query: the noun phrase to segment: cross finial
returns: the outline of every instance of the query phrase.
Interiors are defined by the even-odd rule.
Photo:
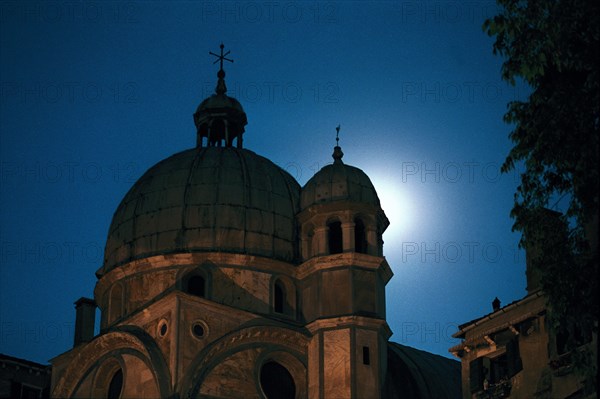
[[[334,148],[333,159],[334,157],[334,163],[342,163],[342,161],[341,160],[344,154],[339,146],[339,134],[341,127],[342,126],[338,124],[336,128],[336,145]]]
[[[220,48],[220,55],[209,51],[209,54],[214,56],[218,58],[212,63],[215,64],[218,62],[220,63],[220,70],[223,70],[223,61],[225,60],[233,63],[234,61],[231,59],[225,57],[230,54],[230,50],[225,53],[223,53],[224,49],[224,44],[221,43]]]

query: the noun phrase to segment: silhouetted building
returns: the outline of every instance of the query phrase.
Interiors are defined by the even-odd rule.
[[[590,349],[593,357],[597,358],[597,336],[590,331],[587,332],[563,329],[556,333],[550,328],[547,317],[547,298],[541,289],[539,272],[531,260],[540,254],[537,248],[527,248],[527,296],[501,308],[497,297],[493,303],[493,312],[459,326],[459,331],[452,336],[462,339],[462,343],[450,348],[450,352],[462,360],[462,390],[464,399],[503,398],[522,399],[546,398],[550,399],[559,398],[596,398],[595,381],[574,372],[573,353],[567,350],[566,341],[568,334],[575,334],[579,349]],[[554,230],[559,230],[556,212],[546,210],[540,217],[544,218],[543,222]]]
[[[393,274],[383,254],[383,234],[389,224],[373,185],[364,171],[344,163],[340,146],[334,147],[333,163],[324,167],[301,188],[293,177],[269,160],[246,149],[241,144],[247,118],[239,101],[227,96],[222,63],[226,55],[221,51],[216,93],[202,102],[193,116],[197,132],[197,147],[176,154],[151,167],[131,188],[115,211],[106,243],[104,264],[97,272],[98,281],[93,295],[102,315],[99,335],[89,338],[91,300],[78,300],[78,335],[73,349],[53,359],[53,397],[274,398],[356,398],[399,397],[444,399],[460,397],[460,365],[456,361],[388,342],[391,332],[386,322],[385,287]]]
[[[0,398],[22,399],[37,398],[49,398],[51,382],[51,367],[48,365],[44,365],[31,361],[0,354]]]

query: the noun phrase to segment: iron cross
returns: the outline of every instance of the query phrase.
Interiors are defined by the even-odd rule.
[[[218,58],[217,59],[213,64],[215,64],[220,61],[220,70],[224,69],[223,68],[223,60],[225,60],[233,63],[233,60],[225,57],[231,52],[229,51],[228,50],[225,54],[223,53],[224,47],[223,43],[220,46],[220,55],[214,53],[210,51],[209,50],[209,54],[214,56]]]

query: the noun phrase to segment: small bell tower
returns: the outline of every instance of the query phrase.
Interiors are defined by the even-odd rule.
[[[302,263],[300,267],[303,317],[312,336],[308,357],[309,398],[345,398],[382,397],[387,367],[387,342],[391,333],[386,321],[385,300],[385,286],[393,274],[382,253],[382,234],[389,224],[371,181],[363,171],[342,161],[343,153],[339,143],[340,126],[338,126],[332,164],[326,166],[311,178],[302,191],[299,224],[301,228]]]
[[[196,126],[197,134],[197,147],[208,147],[212,146],[221,147],[232,147],[235,139],[237,148],[243,148],[243,141],[242,137],[247,123],[247,117],[240,103],[234,98],[226,95],[227,89],[225,82],[225,72],[223,68],[223,61],[227,61],[233,63],[233,60],[227,57],[231,51],[224,52],[224,45],[220,44],[220,54],[209,52],[210,55],[217,57],[214,63],[219,62],[220,68],[217,74],[218,79],[214,94],[209,97],[202,102],[194,114],[194,122]]]

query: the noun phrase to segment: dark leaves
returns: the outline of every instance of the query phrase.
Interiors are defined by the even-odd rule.
[[[552,0],[548,1],[522,0],[498,0],[502,13],[485,21],[483,29],[488,35],[496,37],[492,52],[505,57],[501,72],[503,79],[514,85],[516,79],[522,79],[530,85],[532,91],[527,101],[510,102],[503,121],[515,126],[509,136],[514,145],[501,168],[505,174],[521,164],[525,168],[515,195],[515,202],[511,214],[515,221],[513,230],[522,232],[521,245],[528,249],[537,247],[538,253],[535,262],[542,272],[542,287],[549,297],[552,321],[556,326],[567,323],[592,324],[589,320],[597,320],[595,305],[599,297],[596,276],[598,260],[596,253],[590,251],[590,221],[597,217],[599,208],[598,191],[600,185],[598,169],[600,146],[600,97],[598,69],[600,62],[600,2],[584,0]],[[552,207],[559,198],[569,204],[562,214],[549,219],[546,208]]]

